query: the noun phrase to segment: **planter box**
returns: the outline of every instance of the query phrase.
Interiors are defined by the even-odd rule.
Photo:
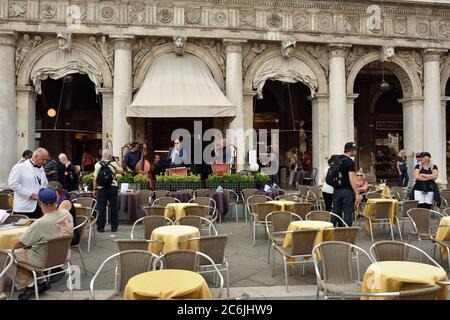
[[[211,182],[207,181],[207,188],[210,189],[216,189],[222,184],[219,182]],[[223,186],[222,187],[223,189]]]

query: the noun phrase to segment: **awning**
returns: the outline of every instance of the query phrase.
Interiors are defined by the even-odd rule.
[[[200,59],[190,54],[186,54],[179,56],[173,53],[169,53],[158,58],[151,66],[145,77],[145,78],[131,105],[126,108],[126,117],[133,117],[157,118],[178,117],[230,117],[235,116],[235,108],[224,95],[213,78],[209,67]]]

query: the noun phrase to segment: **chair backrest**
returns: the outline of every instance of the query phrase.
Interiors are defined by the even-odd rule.
[[[0,194],[0,209],[7,210],[11,209],[10,208],[9,201],[9,193],[4,193]]]
[[[14,257],[13,257],[12,253],[2,250],[0,250],[0,280],[6,274],[8,270],[12,265],[14,261]]]
[[[450,191],[449,189],[445,189],[445,190],[440,191],[440,194],[441,198],[445,199],[449,205],[450,203]]]
[[[142,208],[145,213],[146,216],[165,216],[165,210],[168,208],[161,206],[147,206]]]
[[[398,300],[437,300],[438,295],[441,289],[442,288],[438,285],[419,285],[415,286],[408,286],[407,290],[400,291],[399,294]]]
[[[238,203],[239,202],[239,198],[238,194],[234,191],[230,189],[223,189],[223,192],[227,192],[228,198],[228,202],[230,205],[234,205]]]
[[[313,220],[318,221],[331,222],[331,220],[332,214],[330,213],[332,212],[315,210],[316,211],[311,211],[305,216],[306,220]]]
[[[202,206],[206,206],[216,208],[216,202],[213,198],[205,197],[196,197],[196,198],[189,200],[189,202],[194,203],[196,203]]]
[[[306,219],[306,215],[311,211],[312,207],[312,203],[308,202],[305,202],[301,203],[296,203],[292,205],[286,205],[285,208],[286,211],[289,211],[294,213],[301,217],[302,219]]]
[[[337,227],[333,228],[333,240],[336,241],[346,242],[348,243],[355,244],[357,236],[359,229],[359,227]]]
[[[211,236],[203,236],[188,239],[179,243],[188,242],[199,241],[199,251],[207,255],[217,264],[223,264],[225,261],[225,250],[228,239],[228,235],[215,235]],[[210,264],[208,260],[200,258],[200,265],[205,265]]]
[[[149,247],[150,244],[153,243],[157,242],[163,244],[163,241],[156,240],[136,239],[118,239],[114,241],[117,243],[118,249],[119,252],[123,251],[132,250],[139,250],[148,251]]]
[[[76,216],[76,220],[74,221],[74,225],[73,229],[75,233],[75,230],[79,229],[79,237],[80,239],[83,235],[83,231],[85,226],[90,220],[90,218],[85,216]]]
[[[297,230],[292,232],[292,255],[311,255],[312,249],[313,249],[315,240],[319,230]]]
[[[94,208],[96,207],[97,201],[95,198],[89,197],[78,197],[72,200],[73,204],[74,203],[80,204],[82,207]]]
[[[417,208],[419,201],[417,200],[405,200],[401,202],[401,210],[398,211],[401,211],[397,213],[397,216],[406,217],[407,217],[407,213],[409,209],[416,208]]]
[[[209,189],[196,189],[195,193],[196,197],[203,197],[208,196],[208,195],[210,191]]]
[[[250,212],[254,212],[254,205],[256,204],[263,203],[267,203],[265,202],[273,200],[271,199],[265,195],[251,195],[253,196],[249,196],[246,201],[247,207],[249,211]]]
[[[178,190],[177,192],[182,193],[189,193],[191,198],[193,198],[195,194],[195,191],[192,189],[180,189],[182,190]]]
[[[144,227],[144,238],[148,240],[149,240],[154,229],[170,224],[169,225],[173,224],[171,220],[163,216],[158,216],[154,215],[152,216],[146,216],[135,221],[132,228],[131,235],[131,239],[134,239],[134,232],[136,225],[140,223],[142,220]]]
[[[75,207],[76,215],[79,216],[84,216],[90,218],[92,217],[92,212],[93,214],[92,208],[88,207]]]
[[[153,203],[154,206],[167,206],[167,204],[174,203],[178,203],[180,202],[177,198],[173,197],[162,197],[155,199],[155,201]]]
[[[322,187],[317,186],[313,186],[309,188],[309,191],[307,200],[318,201],[320,200],[321,188]],[[312,193],[312,197],[311,195]]]
[[[169,191],[167,190],[155,190],[153,193],[153,195],[155,198],[156,199],[163,197],[167,197],[169,193]]]
[[[370,205],[375,207],[375,209],[373,217],[376,219],[387,219],[390,217],[389,214],[391,208],[393,204],[391,203],[393,202],[386,202],[382,201],[384,202],[367,203],[366,205]]]
[[[258,221],[265,221],[266,216],[270,213],[276,211],[280,211],[282,207],[279,205],[271,203],[258,203],[254,205],[255,220]]]
[[[300,185],[297,185],[297,189],[302,197],[305,199],[307,198],[309,188],[311,187],[307,185],[298,184]]]
[[[380,241],[373,244],[370,248],[370,254],[374,260],[379,261],[406,261],[408,256],[405,244],[399,241]]]
[[[265,218],[267,227],[269,225],[268,221],[272,222],[270,226],[271,233],[272,232],[278,232],[287,231],[289,224],[293,221],[298,221],[302,220],[301,217],[291,212],[285,211],[273,211],[275,212],[270,212]]]
[[[68,251],[72,240],[72,236],[67,236],[65,237],[57,238],[45,241],[46,249],[46,255],[44,267],[43,269],[45,269],[56,266],[63,265],[66,263]]]
[[[258,190],[254,188],[247,188],[242,190],[243,201],[246,202],[249,197],[252,196],[256,195],[256,194]]]
[[[11,224],[16,222],[20,220],[21,219],[28,219],[29,217],[25,215],[19,214],[11,214],[13,215],[9,215],[3,223],[4,224]]]
[[[300,201],[301,197],[301,196],[294,194],[285,194],[277,196],[274,200],[281,200],[292,201],[296,201],[294,202]]]
[[[396,186],[394,186],[390,188],[392,194],[392,191],[396,191],[394,192],[397,197],[399,197],[399,199],[397,200],[401,201],[406,200],[407,192],[407,188]]]
[[[443,211],[443,214],[447,216],[449,216],[450,214],[450,206],[449,208],[445,208]]]
[[[366,198],[369,199],[380,199],[382,198],[382,194],[379,192],[369,192],[366,194]]]
[[[196,206],[188,206],[184,208],[186,212],[187,216],[197,216],[201,217],[206,218],[208,217],[212,208],[208,206],[203,205],[200,205]]]
[[[181,217],[175,220],[174,223],[176,225],[186,225],[196,227],[200,230],[202,225],[203,221],[204,218],[197,216],[184,216],[186,217]]]
[[[138,205],[142,207],[147,206],[150,204],[150,197],[152,193],[152,191],[151,190],[143,189],[144,190],[140,190],[138,194]]]
[[[407,211],[408,218],[409,217],[413,223],[414,230],[420,234],[429,234],[430,232],[430,224],[431,214],[429,209],[423,208],[413,208]]]

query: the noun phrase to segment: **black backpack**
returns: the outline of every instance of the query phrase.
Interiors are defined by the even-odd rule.
[[[106,162],[102,161],[103,162],[100,162],[101,167],[97,176],[97,185],[104,187],[110,187],[112,184],[114,180],[114,174],[110,166],[111,161]]]
[[[336,159],[330,166],[330,167],[327,172],[327,175],[325,179],[326,183],[334,188],[338,188],[342,186],[343,182],[343,178],[344,176],[342,170],[342,160],[338,159]]]

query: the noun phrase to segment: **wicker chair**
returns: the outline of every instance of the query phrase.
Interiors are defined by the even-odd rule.
[[[318,244],[313,248],[312,253],[318,287],[316,297],[318,299],[321,290],[327,300],[331,297],[340,297],[343,292],[361,292],[361,283],[354,279],[352,265],[352,256],[355,251],[367,257],[371,264],[375,262],[366,251],[355,245],[346,242],[334,241],[329,241]]]
[[[151,190],[143,189],[144,190],[140,190],[138,194],[138,204],[140,208],[146,207],[150,205],[151,203],[151,198],[152,192]]]
[[[186,217],[181,217],[178,219],[174,221],[174,225],[186,225],[196,227],[200,230],[202,230],[202,226],[207,226],[207,227],[209,231],[209,235],[211,235],[211,229],[213,232],[212,236],[213,235],[217,235],[218,233],[217,229],[215,227],[210,220],[207,219],[203,217],[197,216],[184,216]]]
[[[294,193],[296,194],[285,194],[277,196],[274,200],[282,200],[289,201],[300,202],[302,198],[301,197],[298,193]]]
[[[153,243],[157,243],[161,245],[162,248],[165,242],[158,240],[135,239],[118,239],[114,241],[117,243],[118,249],[119,252],[123,251],[132,250],[140,250],[147,251],[149,250],[149,246]]]
[[[396,219],[399,227],[400,226],[401,226],[400,231],[400,240],[403,240],[404,223],[406,222],[410,222],[411,221],[409,217],[407,216],[407,212],[408,210],[413,208],[417,208],[418,204],[418,200],[405,200],[400,202],[399,201],[399,205],[397,214]]]
[[[450,272],[450,240],[440,240],[436,239],[432,234],[431,239],[431,240],[433,247],[433,258],[435,258],[436,250],[437,246],[443,250],[447,251],[447,259],[449,270]],[[436,226],[436,229],[443,228],[450,228],[450,225],[440,225]],[[441,261],[441,264],[443,264],[443,257],[441,249],[440,251],[439,249]]]
[[[422,264],[422,256],[426,256],[425,257],[429,263],[441,269],[443,269],[436,261],[421,249],[407,243],[399,241],[381,241],[373,244],[370,248],[370,254],[372,258],[376,261],[407,261],[410,256],[411,251],[418,252],[420,261]]]
[[[348,299],[360,299],[361,297],[372,298],[379,298],[383,297],[390,298],[394,298],[391,300],[437,300],[437,297],[441,288],[439,285],[417,285],[413,287],[408,285],[408,290],[406,290],[395,292],[380,292],[374,293],[352,292],[343,292],[340,297],[345,300]]]
[[[269,197],[265,195],[255,195],[248,197],[248,198],[246,202],[247,212],[250,217],[254,212],[254,208],[255,204],[264,203],[268,202],[266,201],[271,201],[273,200]],[[250,227],[251,225],[252,220],[250,218]]]
[[[209,189],[204,189],[200,188],[202,189],[196,189],[195,192],[195,196],[198,197],[204,197],[208,196],[208,195],[210,191]]]
[[[383,197],[381,193],[379,192],[367,192],[369,193],[365,193],[367,194],[365,195],[367,199],[382,199]]]
[[[302,198],[306,200],[308,195],[308,193],[310,186],[301,184],[299,184],[298,186],[297,184],[297,189]]]
[[[72,203],[76,204],[80,204],[82,207],[91,208],[92,211],[95,210],[95,209],[97,205],[97,201],[95,198],[89,197],[79,197],[72,200]]]
[[[307,201],[313,202],[312,203],[316,210],[322,210],[322,203],[323,201],[321,199],[321,187],[319,186],[313,186],[309,188],[307,195]]]
[[[107,263],[117,258],[116,267],[114,276],[115,280],[114,285],[114,292],[115,296],[121,296],[129,279],[136,275],[153,270],[158,256],[146,250],[128,250],[119,252],[105,259],[93,277],[90,282],[90,286],[91,300],[95,300],[95,294],[94,285],[97,278]]]
[[[230,189],[224,189],[223,191],[228,193],[228,202],[229,206],[234,208],[235,210],[235,214],[236,222],[238,222],[239,221],[237,209],[237,206],[240,198],[236,192]],[[228,215],[227,218],[228,220]]]
[[[290,223],[293,221],[300,221],[303,219],[294,213],[285,211],[275,211],[268,214],[265,218],[266,231],[268,235],[268,259],[267,263],[270,264],[270,249],[272,248],[271,243],[278,245],[282,245],[284,241],[284,236],[274,236],[273,233],[287,231]]]
[[[450,205],[450,189],[446,189],[441,191],[440,192],[441,199],[444,199],[446,201],[447,205]]]
[[[29,217],[25,215],[21,214],[10,214],[3,223],[4,224],[12,224],[19,221],[21,219],[29,219]]]
[[[54,275],[69,272],[69,283],[70,299],[73,300],[72,289],[72,278],[71,265],[67,258],[68,253],[72,239],[72,236],[63,237],[49,240],[34,244],[44,245],[46,254],[45,262],[42,268],[29,264],[24,261],[17,261],[17,267],[27,270],[33,275],[35,292],[36,300],[39,300],[38,286],[37,282],[38,280],[47,278]],[[63,268],[67,266],[67,270],[63,269],[62,271],[54,271],[57,268]],[[12,296],[14,289],[14,284],[15,280],[14,278],[11,295]],[[43,276],[38,277],[37,273],[42,273]],[[53,270],[53,272],[46,274],[49,270]],[[12,252],[14,256],[14,248]]]
[[[375,207],[374,211],[374,215],[369,216],[364,214],[364,211],[362,214],[368,221],[371,235],[372,243],[374,242],[373,231],[372,224],[384,225],[389,225],[392,240],[394,240],[393,227],[393,222],[389,214],[392,204],[391,202],[378,202],[374,203],[366,203],[365,206],[373,206]],[[397,223],[397,227],[400,235],[401,231],[400,226]]]
[[[251,196],[255,196],[257,194],[258,190],[259,189],[249,188],[245,188],[247,189],[242,189],[241,194],[243,200],[244,206],[244,211],[245,219],[246,223],[248,220],[248,215],[250,214],[248,210],[248,200]]]
[[[271,245],[275,248],[274,253],[278,252],[282,255],[284,264],[284,269],[286,292],[288,292],[288,273],[287,269],[289,264],[303,264],[303,274],[305,274],[305,263],[311,263],[311,254],[318,231],[319,230],[298,230],[296,231],[291,231],[273,232],[272,235],[276,237],[279,236],[285,236],[290,233],[292,237],[292,246],[288,247],[283,247],[274,243]],[[273,256],[273,269],[272,276],[276,275],[275,274],[275,253]],[[298,258],[303,259],[300,261],[295,260]],[[294,261],[288,261],[288,259],[293,260]]]
[[[333,237],[334,241],[338,241],[350,243],[351,244],[355,244],[356,242],[357,235],[359,231],[359,227],[337,227],[333,228]]]
[[[306,215],[312,210],[312,203],[308,202],[303,202],[299,203],[296,203],[292,205],[287,205],[285,206],[285,210],[296,214],[302,218],[304,220],[306,219]]]
[[[13,282],[13,276],[11,276],[8,272],[9,268],[11,268],[14,262],[14,257],[12,253],[6,251],[0,250],[0,281],[1,281],[7,276],[9,276]],[[4,296],[0,291],[0,296],[2,296],[2,294],[4,299],[7,299],[8,297],[5,293]],[[9,296],[12,297],[12,294]]]
[[[216,273],[219,278],[219,285],[220,283],[219,291],[217,297],[218,298],[222,297],[224,281],[223,277],[212,258],[202,252],[189,250],[175,250],[162,255],[155,261],[155,264],[162,262],[162,269],[178,269],[192,271],[202,273],[200,266],[205,264],[205,260],[211,266]]]
[[[144,225],[144,239],[150,240],[151,235],[154,229],[164,226],[173,224],[172,220],[169,219],[163,216],[146,216],[135,221],[133,225],[130,237],[132,239],[134,239],[134,231],[136,226],[142,221]]]
[[[217,217],[217,211],[215,208],[207,206],[201,205],[197,205],[199,206],[190,206],[185,208],[185,209],[187,216],[195,216],[202,217],[210,221],[212,223],[207,224],[207,225],[206,229],[202,228],[204,230],[208,230],[208,233],[211,234],[211,225],[216,221]]]
[[[165,216],[165,212],[167,208],[162,206],[147,206],[142,208],[146,216]]]
[[[256,233],[257,227],[261,227],[265,228],[266,226],[266,216],[270,213],[276,211],[280,211],[282,207],[280,205],[269,203],[258,203],[254,205],[254,212],[251,213],[252,233],[252,237],[253,245],[256,245]]]
[[[182,193],[189,193],[192,199],[193,197],[194,199],[195,193],[196,192],[192,189],[180,189],[182,190],[178,190],[177,192]]]
[[[152,194],[152,198],[157,199],[163,197],[167,197],[170,191],[166,190],[154,190]]]
[[[211,208],[209,213],[208,215],[217,217],[217,207],[216,202],[213,198],[207,197],[197,197],[192,199],[191,200],[190,198],[189,203],[196,203],[200,205],[201,206],[206,206]]]
[[[228,235],[218,235],[214,236],[207,236],[191,238],[180,242],[180,250],[182,243],[199,241],[199,251],[209,256],[213,260],[220,272],[224,271],[226,272],[226,276],[227,296],[230,297],[229,286],[229,277],[228,262],[225,256],[225,252],[226,246],[228,239]],[[199,272],[200,273],[204,273],[213,272],[215,271],[210,269],[211,265],[210,265],[208,260],[202,259],[201,258],[199,268],[202,269],[206,269]]]
[[[153,203],[152,202],[152,206],[164,206],[164,207],[168,205],[168,204],[175,203],[180,203],[180,202],[177,198],[173,197],[162,197],[155,199]]]
[[[331,222],[333,216],[334,217],[342,222],[341,223],[346,227],[348,227],[348,226],[343,219],[339,216],[331,212],[325,211],[310,211],[305,217],[306,220],[322,221],[327,222]]]
[[[75,224],[73,229],[74,231],[78,229],[79,229],[80,235],[80,241],[81,239],[84,227],[89,221],[89,218],[84,216],[76,216],[76,219]],[[83,267],[85,275],[87,275],[87,271],[82,254],[81,248],[80,246],[80,242],[77,244],[71,245],[70,248],[78,251]]]
[[[95,232],[96,228],[95,228],[97,220],[96,211],[95,209],[88,207],[76,207],[76,216],[83,216],[88,217],[89,221],[83,226],[83,230],[87,229],[89,230],[88,241],[88,249],[87,251],[89,254],[90,250],[91,244],[93,237],[95,240]],[[82,198],[78,198],[76,199],[80,199]]]
[[[9,210],[11,209],[9,200],[10,198],[10,196],[9,192],[7,193],[0,193],[0,209],[5,210]]]
[[[440,216],[444,216],[442,214],[436,211],[431,210],[423,208],[412,208],[407,211],[408,216],[412,222],[413,226],[413,230],[409,233],[408,238],[408,242],[409,244],[412,236],[416,236],[419,242],[419,246],[422,250],[422,240],[430,240],[435,236],[432,234],[431,223],[431,217],[432,213],[436,213]]]

